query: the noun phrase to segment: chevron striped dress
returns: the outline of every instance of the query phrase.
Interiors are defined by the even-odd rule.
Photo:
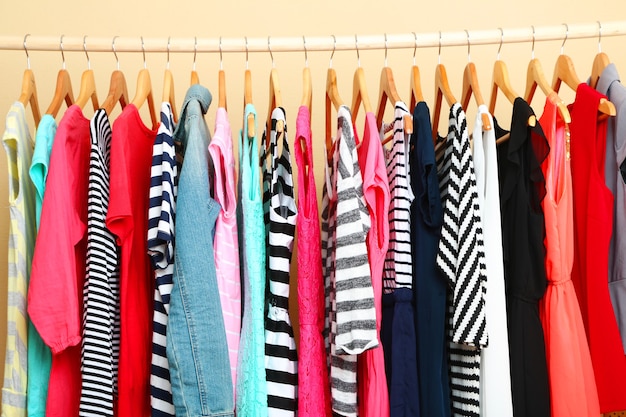
[[[443,210],[443,224],[437,259],[437,265],[449,283],[448,315],[449,360],[451,391],[451,403],[453,416],[480,416],[480,349],[487,344],[485,305],[486,285],[484,243],[476,181],[470,147],[466,117],[460,103],[456,103],[450,108],[449,127],[447,139],[440,137],[438,141],[438,169]]]

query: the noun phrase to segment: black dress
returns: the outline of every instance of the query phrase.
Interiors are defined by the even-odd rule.
[[[545,194],[545,180],[541,170],[541,164],[549,153],[548,143],[538,121],[534,127],[528,127],[528,118],[535,113],[525,100],[518,98],[514,102],[510,136],[509,140],[500,144],[497,148],[501,209],[504,263],[513,402],[514,416],[519,417],[550,417],[550,399],[543,330],[539,315],[539,302],[545,292],[547,285],[544,239],[545,233],[544,218],[541,202]],[[500,138],[507,132],[499,127],[494,117],[496,137]]]

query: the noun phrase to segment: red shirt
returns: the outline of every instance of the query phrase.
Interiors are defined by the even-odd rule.
[[[143,123],[137,109],[133,104],[129,104],[114,122],[112,134],[110,178],[110,200],[106,222],[107,228],[117,236],[117,243],[121,248],[120,281],[120,316],[121,324],[119,364],[118,369],[118,417],[145,417],[150,415],[150,395],[149,388],[151,355],[153,276],[147,251],[147,239],[150,177],[151,173],[152,150],[157,131],[148,129]]]
[[[80,345],[82,334],[83,284],[85,275],[87,203],[90,149],[90,135],[89,120],[84,117],[80,106],[72,105],[65,113],[58,127],[52,150],[42,209],[40,228],[36,242],[28,295],[28,312],[31,320],[44,341],[52,350],[52,363],[45,416],[52,417],[78,416],[81,384],[80,363]]]

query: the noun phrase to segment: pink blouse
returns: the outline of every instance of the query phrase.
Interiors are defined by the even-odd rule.
[[[214,168],[212,186],[212,196],[222,206],[216,222],[214,241],[214,253],[217,277],[229,353],[233,387],[236,387],[236,370],[237,366],[241,323],[241,290],[237,222],[236,218],[235,167],[231,130],[227,115],[226,109],[221,107],[217,109],[214,135],[208,148]]]
[[[309,109],[305,106],[300,106],[296,122],[296,135],[294,150],[298,173],[298,209],[297,236],[298,294],[300,330],[299,338],[298,361],[299,386],[298,391],[299,417],[308,417],[331,416],[329,384],[325,353],[324,340],[322,333],[324,326],[324,285],[322,275],[321,241],[316,189],[315,185]]]

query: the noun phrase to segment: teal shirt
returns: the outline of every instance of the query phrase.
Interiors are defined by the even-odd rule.
[[[51,364],[51,352],[39,335],[34,325],[29,320],[28,335],[28,356],[27,409],[28,417],[45,417],[46,405]],[[36,220],[37,230],[39,230],[41,213],[52,146],[57,127],[55,119],[50,115],[46,114],[41,118],[36,134],[34,151],[29,173],[36,192]]]

